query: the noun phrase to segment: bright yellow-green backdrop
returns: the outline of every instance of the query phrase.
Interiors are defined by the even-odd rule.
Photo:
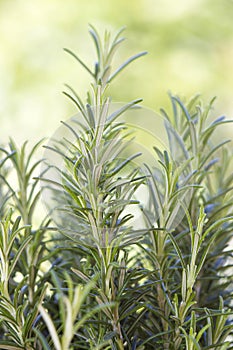
[[[207,102],[214,95],[218,95],[215,116],[225,114],[232,119],[233,103],[232,95],[233,81],[233,0],[95,0],[0,0],[0,143],[7,141],[9,134],[19,141],[27,139],[34,142],[43,136],[50,136],[59,125],[60,120],[65,120],[75,112],[75,108],[61,93],[64,83],[70,83],[84,98],[89,82],[89,76],[61,48],[67,47],[78,53],[87,62],[93,62],[93,52],[88,34],[88,22],[92,24],[102,31],[106,28],[115,30],[122,26],[127,25],[125,35],[128,39],[122,46],[118,61],[140,51],[147,50],[149,55],[133,63],[116,81],[111,90],[114,101],[125,101],[143,96],[145,105],[158,111],[161,106],[165,107],[169,105],[167,91],[189,97],[196,93],[201,93]],[[232,129],[228,128],[225,133],[231,133]]]

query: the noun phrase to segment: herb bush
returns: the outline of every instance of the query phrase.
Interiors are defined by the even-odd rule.
[[[107,88],[125,67],[144,53],[131,57],[116,70],[112,70],[112,61],[115,53],[123,39],[121,30],[113,38],[106,32],[103,42],[94,28],[89,28],[97,53],[97,62],[93,71],[72,52],[66,49],[88,72],[93,80],[85,103],[70,86],[65,93],[78,108],[77,129],[67,122],[62,125],[73,135],[72,143],[64,137],[61,142],[48,143],[45,150],[60,157],[61,167],[37,159],[35,153],[44,141],[39,142],[29,151],[26,141],[20,149],[11,139],[8,146],[0,148],[0,201],[1,224],[0,247],[0,349],[54,349],[58,350],[79,349],[215,349],[219,350],[233,349],[232,332],[232,252],[230,244],[233,225],[233,195],[232,154],[228,139],[216,144],[213,134],[221,125],[230,122],[221,117],[213,122],[209,121],[214,99],[205,107],[198,95],[186,103],[176,96],[170,96],[172,108],[171,114],[161,110],[169,141],[169,150],[154,145],[153,157],[156,165],[139,163],[140,153],[126,153],[133,141],[129,136],[130,127],[124,120],[124,115],[128,110],[136,111],[142,100],[135,100],[110,111],[112,103]],[[34,219],[41,193],[48,191],[52,207],[37,228]],[[146,207],[136,199],[136,193],[141,187],[146,188],[149,203]],[[139,207],[144,225],[140,227],[133,226],[134,206]],[[48,174],[55,169],[61,181]]]

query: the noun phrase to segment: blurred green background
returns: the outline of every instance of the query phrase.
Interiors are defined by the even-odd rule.
[[[87,62],[92,64],[94,60],[92,43],[88,33],[88,23],[92,24],[103,33],[104,29],[115,30],[126,24],[127,29],[125,33],[127,39],[122,46],[117,58],[119,62],[140,51],[149,51],[148,55],[135,62],[117,78],[111,89],[113,100],[118,102],[143,97],[145,106],[157,111],[162,107],[169,108],[168,91],[188,98],[199,92],[207,103],[212,96],[218,96],[214,112],[216,116],[225,115],[232,119],[233,103],[232,94],[233,78],[233,0],[126,0],[91,0],[87,1],[77,0],[0,0],[0,131],[0,143],[7,141],[9,135],[21,142],[26,139],[34,142],[44,136],[49,137],[59,125],[60,120],[65,120],[77,111],[62,93],[64,82],[72,85],[81,96],[85,97],[90,80],[88,74],[61,48],[66,47],[77,53]],[[224,132],[232,134],[232,128],[228,128]]]

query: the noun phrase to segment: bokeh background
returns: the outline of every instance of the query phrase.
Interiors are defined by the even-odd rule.
[[[90,82],[89,77],[73,59],[63,51],[63,47],[70,48],[91,65],[94,61],[94,51],[88,32],[88,23],[92,24],[103,33],[104,29],[115,30],[126,25],[125,35],[127,39],[122,46],[117,58],[118,62],[135,53],[146,50],[150,53],[131,65],[115,82],[111,89],[113,100],[123,102],[143,96],[145,106],[157,111],[162,107],[169,108],[168,91],[188,98],[199,92],[207,103],[214,95],[219,96],[215,105],[215,116],[226,115],[231,119],[233,114],[232,88],[233,84],[233,0],[227,0],[99,0],[66,0],[0,0],[0,143],[7,141],[10,134],[18,143],[28,138],[32,143],[44,136],[49,137],[59,125],[60,120],[65,120],[77,111],[62,93],[64,82],[72,85],[84,99]],[[232,135],[232,129],[228,126],[224,133]]]

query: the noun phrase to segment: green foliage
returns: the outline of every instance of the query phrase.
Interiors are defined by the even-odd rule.
[[[154,147],[154,164],[146,164],[144,170],[133,162],[142,155],[137,153],[124,157],[122,152],[130,146],[130,127],[120,118],[127,111],[135,109],[142,100],[134,100],[113,111],[110,97],[107,93],[109,85],[126,66],[145,53],[133,56],[112,73],[112,61],[116,50],[123,39],[120,30],[112,40],[110,34],[106,33],[103,42],[92,25],[89,30],[97,52],[97,62],[92,70],[76,54],[66,49],[94,79],[85,104],[71,86],[65,93],[75,104],[79,113],[79,131],[68,123],[63,122],[64,127],[73,135],[74,141],[50,142],[46,147],[48,151],[60,156],[63,166],[55,168],[61,178],[60,184],[48,176],[52,164],[47,164],[41,174],[35,173],[42,160],[34,160],[39,143],[34,146],[31,152],[26,153],[26,143],[19,149],[11,139],[9,148],[1,148],[0,177],[1,211],[0,262],[1,279],[0,288],[0,349],[50,350],[87,349],[128,349],[132,350],[161,349],[216,349],[221,350],[233,348],[232,299],[232,256],[231,243],[233,223],[233,177],[231,171],[232,154],[227,139],[218,144],[214,143],[213,132],[228,121],[222,118],[210,123],[208,118],[214,101],[205,107],[198,96],[186,103],[175,96],[170,96],[173,114],[169,115],[162,109],[169,142],[169,151]],[[46,218],[35,229],[34,214],[39,210],[38,202],[41,191],[38,186],[41,179],[43,191],[49,188],[58,204],[59,224],[53,223],[53,216]],[[145,224],[143,229],[136,229],[132,224],[134,206],[140,207]],[[148,188],[149,203],[147,207],[135,199],[135,192],[142,187]],[[12,180],[12,173],[17,181]],[[125,214],[126,209],[132,213]]]

